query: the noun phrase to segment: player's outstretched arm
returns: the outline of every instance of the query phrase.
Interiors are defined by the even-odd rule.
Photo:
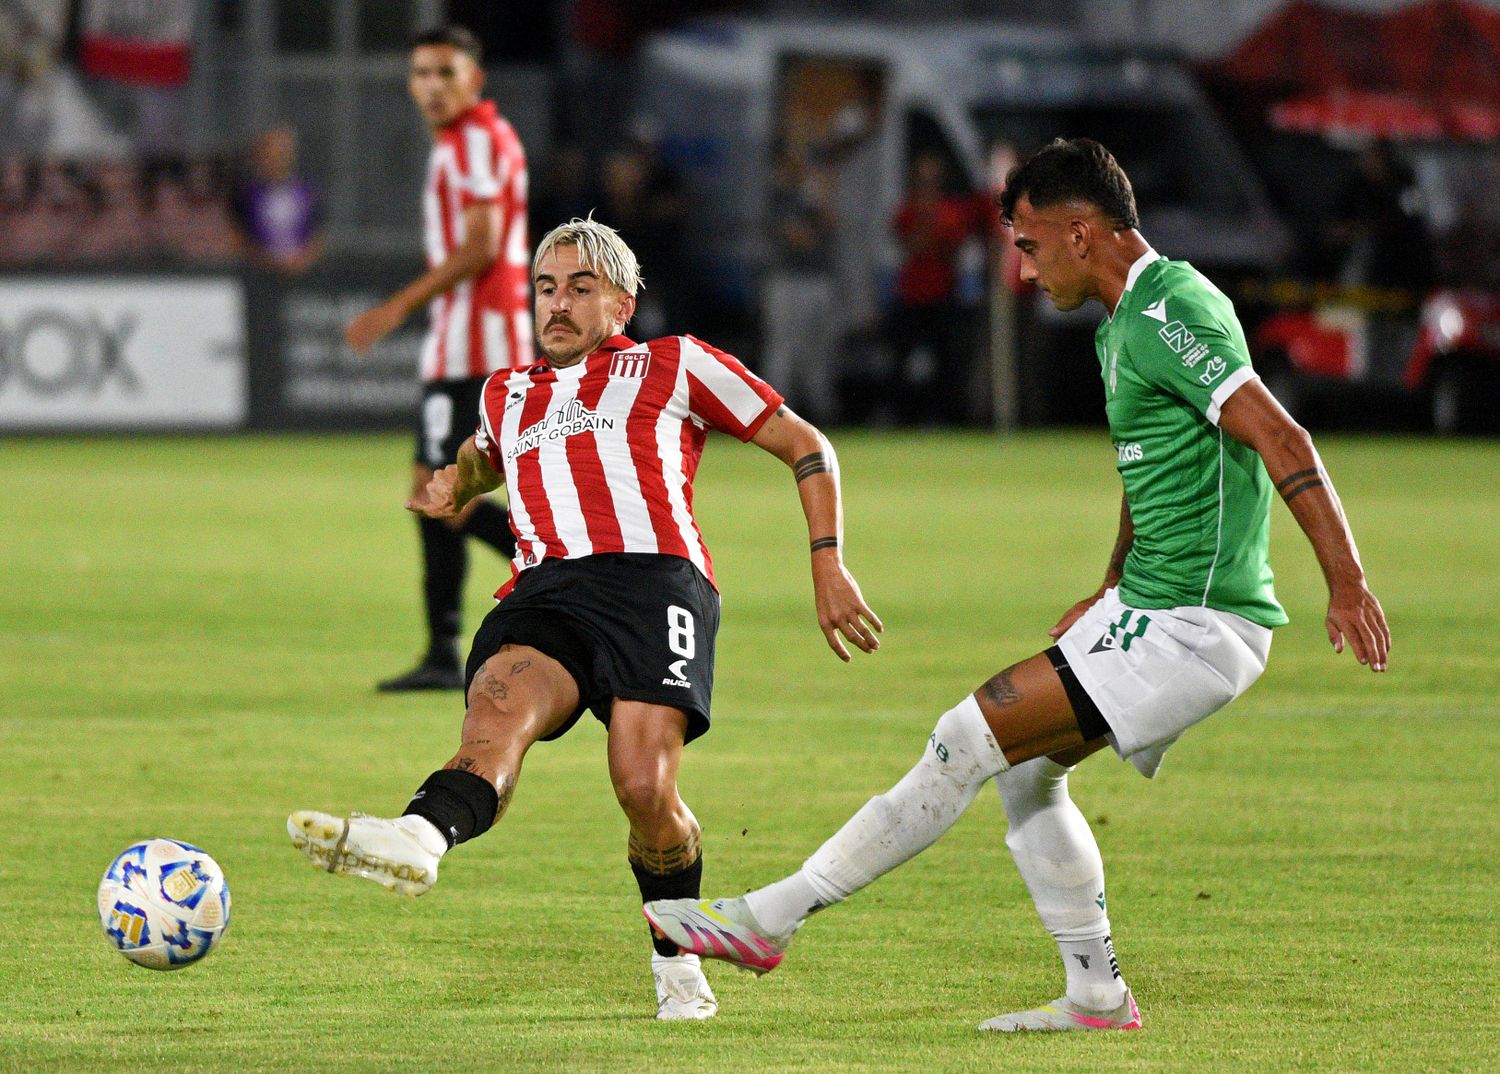
[[[1383,609],[1367,585],[1355,543],[1338,497],[1309,434],[1295,422],[1258,380],[1250,380],[1234,391],[1223,404],[1219,426],[1232,437],[1258,451],[1272,482],[1313,546],[1331,595],[1325,625],[1335,652],[1342,652],[1347,642],[1358,660],[1378,672],[1385,670],[1392,639]]]
[[[457,463],[438,470],[419,495],[407,501],[406,509],[436,519],[454,518],[474,498],[499,487],[504,481],[503,475],[492,467],[486,455],[477,448],[471,436],[460,448]]]
[[[845,568],[842,561],[843,521],[837,459],[831,444],[820,431],[783,405],[759,429],[751,441],[784,462],[793,472],[809,530],[813,583],[819,624],[830,647],[846,663],[851,659],[843,640],[870,654],[880,647],[877,634],[883,631],[883,623],[866,603],[854,578]]]
[[[1104,580],[1097,591],[1072,606],[1048,632],[1050,637],[1059,638],[1095,603],[1101,598],[1108,589],[1118,584],[1123,575],[1125,560],[1133,544],[1134,536],[1133,521],[1130,514],[1128,503],[1122,493],[1120,521],[1117,537]]]
[[[470,206],[464,213],[464,239],[448,258],[378,305],[357,316],[346,328],[346,340],[356,353],[363,354],[383,337],[396,329],[412,314],[439,295],[486,270],[498,257],[501,226],[499,205],[493,201]]]

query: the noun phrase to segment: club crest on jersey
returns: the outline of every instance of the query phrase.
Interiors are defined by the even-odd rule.
[[[543,442],[561,440],[584,433],[613,430],[617,419],[589,410],[575,397],[530,427],[508,446],[505,453],[507,460],[512,460],[527,452],[537,449]]]
[[[637,350],[624,350],[614,353],[609,372],[610,378],[635,379],[643,379],[647,373],[651,356],[649,350],[644,348]]]

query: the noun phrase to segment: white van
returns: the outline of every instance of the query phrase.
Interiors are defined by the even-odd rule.
[[[810,125],[847,146],[839,165],[841,297],[863,296],[855,306],[879,306],[887,298],[897,256],[889,224],[904,195],[910,161],[920,152],[938,152],[969,191],[995,188],[991,153],[1001,145],[1024,157],[1057,136],[1090,136],[1111,148],[1134,182],[1145,234],[1164,255],[1191,260],[1206,271],[1268,269],[1284,255],[1289,238],[1244,159],[1174,53],[1094,47],[1067,30],[969,21],[932,25],[882,25],[818,19],[702,20],[648,40],[631,78],[642,117],[657,133],[664,154],[698,207],[689,239],[714,300],[754,309],[758,277],[770,255],[766,217],[772,155],[788,138],[805,137]],[[1071,323],[1040,307],[1035,311],[1041,323]],[[849,311],[855,324],[869,318],[869,307]]]

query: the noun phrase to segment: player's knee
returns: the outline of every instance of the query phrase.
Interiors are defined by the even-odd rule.
[[[652,773],[631,774],[615,778],[614,789],[618,802],[629,817],[648,821],[667,816],[674,811],[677,797],[675,783],[659,781]]]
[[[461,739],[467,742],[483,740],[501,747],[524,743],[529,746],[528,737],[535,738],[529,731],[533,721],[512,702],[484,696],[473,696],[472,691],[462,726]]]
[[[1041,810],[1067,797],[1067,775],[1071,769],[1057,764],[1047,757],[1039,757],[1018,765],[997,776],[995,781],[1007,818],[1013,829]]]
[[[929,739],[926,760],[956,779],[967,781],[975,778],[984,779],[1008,769],[1008,764],[976,701],[971,695],[939,718]]]

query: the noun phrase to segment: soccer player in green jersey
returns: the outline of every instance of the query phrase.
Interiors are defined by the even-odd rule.
[[[1045,926],[1057,942],[1066,973],[1065,996],[1037,1008],[991,1018],[981,1030],[1137,1029],[1140,1012],[1119,971],[1110,939],[1100,852],[1086,821],[1067,793],[1067,775],[1080,761],[1108,745],[1149,778],[1179,735],[1244,692],[1264,670],[1273,628],[1285,623],[1268,564],[1269,514],[1273,491],[1283,499],[1312,544],[1330,590],[1326,630],[1336,653],[1350,646],[1360,664],[1385,671],[1391,637],[1381,607],[1368,587],[1338,498],[1311,439],[1257,380],[1231,302],[1187,263],[1161,258],[1141,236],[1131,183],[1108,150],[1093,141],[1057,139],[1010,173],[1000,204],[1021,255],[1021,279],[1037,283],[1061,311],[1098,300],[1107,315],[1096,336],[1109,424],[1124,488],[1119,534],[1100,589],[1073,606],[1049,632],[1057,644],[996,674],[939,719],[920,761],[891,790],[872,799],[793,875],[738,899],[654,902],[644,908],[654,927],[685,949],[765,972],[779,963],[792,935],[811,913],[841,900],[925,849],[955,822],[989,779],[996,782],[1010,824],[1006,840]]]

